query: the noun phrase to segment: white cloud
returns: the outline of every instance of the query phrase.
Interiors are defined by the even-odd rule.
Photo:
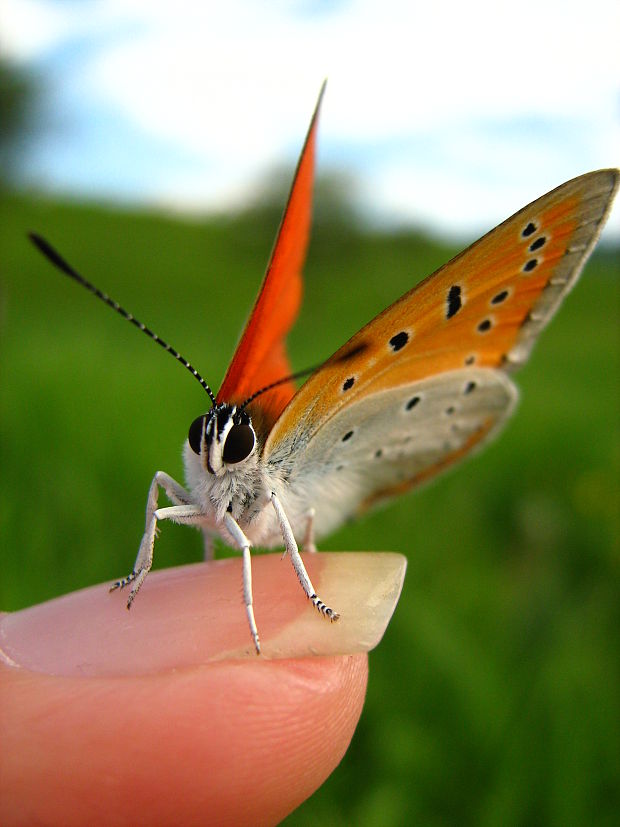
[[[114,128],[123,122],[149,140],[167,144],[192,161],[195,171],[155,164],[145,190],[149,199],[194,207],[237,202],[265,169],[286,157],[294,163],[321,79],[330,76],[321,125],[320,157],[347,167],[359,176],[378,211],[403,217],[424,210],[429,220],[465,231],[478,214],[483,221],[505,218],[505,209],[495,216],[494,204],[526,192],[532,197],[589,167],[617,165],[620,160],[620,51],[617,47],[620,5],[616,0],[591,0],[587,8],[573,0],[522,0],[518,3],[471,0],[467,3],[355,0],[340,3],[233,1],[225,2],[111,0],[52,3],[41,0],[4,0],[5,52],[25,61],[51,61],[61,91],[71,89],[73,117],[79,119],[80,102],[115,115]],[[564,123],[581,136],[579,142],[558,132],[549,140],[535,130],[546,123]],[[522,122],[529,118],[534,132],[525,139]],[[427,153],[417,156],[421,135],[427,138]],[[121,135],[118,163],[123,163]]]

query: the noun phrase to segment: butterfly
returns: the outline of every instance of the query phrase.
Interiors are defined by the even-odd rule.
[[[209,396],[210,408],[192,421],[184,448],[186,487],[163,471],[156,474],[149,488],[145,530],[132,573],[112,585],[112,590],[129,586],[128,609],[151,568],[157,524],[164,520],[201,527],[205,538],[205,557],[212,556],[214,536],[241,551],[245,609],[255,650],[261,652],[252,596],[251,548],[284,546],[307,598],[332,622],[340,616],[318,596],[304,566],[298,543],[314,551],[314,536],[321,537],[371,507],[430,479],[494,437],[514,410],[518,392],[509,375],[526,361],[539,335],[577,279],[600,234],[620,181],[619,170],[601,170],[576,177],[525,207],[401,297],[348,340],[297,389],[284,342],[299,312],[303,270],[310,230],[317,125],[324,85],[311,121],[262,286],[217,396],[189,361],[71,267],[42,237],[31,233],[32,242],[55,265],[155,340],[191,372]],[[158,490],[163,489],[172,506],[158,507]]]

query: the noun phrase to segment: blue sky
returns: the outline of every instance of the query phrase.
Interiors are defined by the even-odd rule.
[[[322,78],[329,77],[319,133],[319,170],[350,174],[356,181],[356,208],[381,224],[417,223],[439,232],[470,236],[484,232],[529,201],[574,176],[595,168],[620,165],[620,3],[616,0],[541,0],[420,3],[402,0],[322,0],[232,0],[222,3],[181,0],[4,0],[0,17],[2,54],[37,71],[45,82],[44,127],[33,143],[24,168],[29,182],[53,191],[190,212],[233,209],[247,203],[270,170],[283,164],[294,166]],[[605,235],[620,239],[620,213],[617,207]]]

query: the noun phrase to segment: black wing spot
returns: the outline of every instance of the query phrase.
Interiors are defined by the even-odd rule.
[[[409,339],[409,335],[406,331],[402,331],[390,338],[389,343],[390,347],[392,348],[394,352],[398,351],[404,347],[408,343]]]
[[[535,223],[529,222],[523,230],[521,235],[525,238],[531,236],[537,229],[536,225],[534,224]]]
[[[355,377],[350,377],[343,383],[342,390],[346,391],[353,387],[355,381]]]
[[[454,414],[455,410],[455,407],[453,406],[449,406],[445,411],[446,415],[450,415]]]
[[[483,333],[487,332],[491,329],[492,325],[491,319],[487,318],[480,322],[477,327],[478,332]]]
[[[337,468],[335,470],[338,472],[342,471],[344,468],[345,467],[341,464],[335,467]]]
[[[547,240],[545,236],[541,236],[535,240],[528,248],[529,252],[534,252],[544,246]]]
[[[406,403],[405,408],[408,411],[412,410],[412,409],[418,405],[421,400],[421,396],[414,396]]]
[[[491,300],[491,304],[496,305],[503,303],[507,299],[509,295],[509,290],[503,290],[496,294]]]
[[[533,271],[538,264],[538,260],[534,258],[527,261],[523,268],[522,267],[523,272],[529,272]]]
[[[463,394],[467,395],[473,392],[477,386],[475,381],[468,381],[463,390]]]
[[[452,285],[448,292],[446,300],[447,307],[446,308],[446,319],[452,318],[462,308],[461,287],[458,285]]]
[[[465,358],[464,363],[466,366],[470,366],[475,363],[476,357],[475,355],[470,355]]]
[[[376,459],[380,459],[383,455],[383,450],[381,449],[377,449],[374,455]]]
[[[368,343],[362,342],[357,345],[349,350],[338,357],[337,362],[340,363],[348,361],[363,352],[369,347]]]
[[[345,442],[349,440],[353,435],[353,430],[351,430],[344,434],[344,435],[342,438],[342,442]]]

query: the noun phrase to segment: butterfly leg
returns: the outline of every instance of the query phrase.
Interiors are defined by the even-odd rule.
[[[252,588],[252,578],[250,550],[251,546],[250,542],[232,516],[227,512],[224,517],[224,521],[226,528],[236,544],[242,552],[243,558],[243,592],[247,618],[257,654],[260,654],[260,644],[258,632],[254,614]]]
[[[318,610],[332,621],[338,620],[339,614],[325,604],[318,597],[308,575],[299,552],[290,523],[276,494],[272,492],[270,498],[277,516],[287,552],[288,552],[296,574],[307,596]]]
[[[314,539],[314,518],[316,513],[314,508],[310,508],[306,515],[307,519],[305,537],[304,535],[303,549],[305,552],[316,553],[317,550]]]
[[[129,609],[151,568],[153,561],[153,548],[157,530],[157,521],[163,519],[170,519],[175,522],[182,523],[195,524],[201,521],[203,517],[202,512],[192,502],[191,496],[184,488],[165,472],[158,471],[152,481],[147,500],[145,531],[141,541],[137,557],[132,571],[128,576],[116,581],[109,590],[123,589],[127,585],[132,584],[127,604]],[[160,486],[164,490],[169,499],[176,505],[172,507],[157,509],[158,493]]]
[[[204,561],[209,561],[214,559],[214,542],[212,534],[204,529],[203,534],[203,557]]]

